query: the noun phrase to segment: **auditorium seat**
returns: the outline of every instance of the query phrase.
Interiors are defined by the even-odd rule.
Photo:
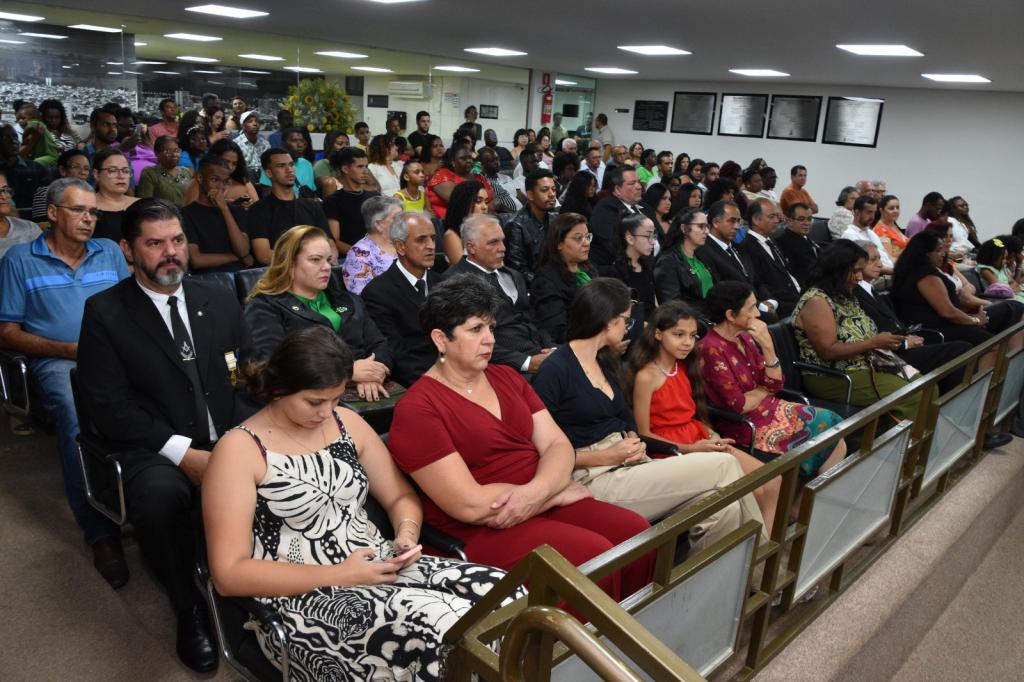
[[[829,229],[827,220],[818,218],[820,219],[814,219],[810,231],[809,236],[811,240],[819,244],[827,244],[833,240],[831,233]]]
[[[234,273],[235,291],[240,302],[244,305],[246,298],[266,271],[267,267],[261,267],[242,270]]]
[[[831,410],[844,418],[850,417],[861,409],[851,404],[852,388],[852,381],[844,372],[799,361],[799,353],[792,324],[789,320],[768,325],[768,329],[772,337],[777,355],[781,363],[786,389],[801,395],[806,395],[811,405]],[[847,382],[848,388],[846,401],[842,403],[822,399],[806,393],[802,386],[802,372],[814,373],[834,376]]]
[[[217,285],[234,294],[236,289],[234,273],[228,272],[211,272],[188,275],[193,279],[210,283]]]

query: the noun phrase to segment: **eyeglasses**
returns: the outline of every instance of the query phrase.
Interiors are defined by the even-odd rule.
[[[629,313],[626,313],[616,316],[624,320],[625,325],[625,329],[626,333],[630,332],[634,326],[636,321]]]
[[[56,204],[57,207],[66,209],[75,216],[80,217],[84,217],[85,214],[89,214],[93,219],[97,219],[101,212],[96,208],[92,208],[81,206],[69,206]]]
[[[635,234],[635,238],[642,238],[652,242],[656,240],[656,235],[652,232],[653,233],[639,233]]]
[[[180,155],[182,149],[178,148],[172,149],[165,149],[160,152],[163,155],[172,156],[176,155]]]
[[[129,176],[131,173],[131,168],[126,167],[118,168],[112,168],[107,168],[99,169],[101,172],[106,174],[111,177],[116,176]]]
[[[0,195],[13,196],[14,192],[13,188],[9,186],[2,186],[0,189]]]
[[[586,243],[588,244],[592,242],[594,235],[590,233],[579,235],[571,235],[569,238],[576,242],[577,244]]]
[[[803,217],[794,217],[789,220],[794,222],[807,223],[812,222],[812,216],[805,216]]]
[[[68,166],[69,170],[75,171],[82,172],[82,171],[87,172],[90,170],[90,166],[86,164],[72,164]]]

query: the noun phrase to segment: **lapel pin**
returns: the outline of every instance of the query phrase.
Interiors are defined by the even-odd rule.
[[[203,312],[201,311],[197,311],[197,315],[198,317],[202,317],[203,316]]]
[[[293,304],[292,309],[294,311],[298,311],[301,309],[297,306],[294,306]]]

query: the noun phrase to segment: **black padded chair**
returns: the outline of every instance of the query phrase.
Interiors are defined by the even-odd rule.
[[[785,388],[792,394],[806,395],[808,404],[834,411],[845,419],[862,409],[852,404],[852,380],[845,372],[800,361],[794,330],[791,321],[782,321],[767,326],[772,337],[779,360],[780,359],[785,381]],[[816,397],[804,390],[802,384],[802,376],[803,372],[836,377],[847,384],[845,401],[839,402],[827,400]]]
[[[964,277],[975,289],[975,293],[978,297],[993,301],[1008,300],[1001,297],[990,295],[984,293],[987,287],[976,270],[972,269],[959,271]]]
[[[266,267],[241,270],[234,273],[235,291],[239,301],[244,305],[246,298],[266,271]]]
[[[210,283],[218,286],[233,294],[236,294],[235,274],[231,272],[209,272],[189,275],[192,279]]]
[[[24,356],[12,351],[0,349],[0,393],[3,408],[7,413],[25,417],[29,416],[34,403],[29,380],[28,359]]]
[[[829,229],[827,220],[818,218],[813,220],[809,235],[810,239],[815,242],[824,245],[834,240]]]
[[[93,422],[87,406],[82,398],[76,369],[72,369],[70,373],[71,388],[79,424],[79,434],[76,439],[80,465],[87,499],[91,506],[113,522],[123,526],[127,518],[122,469],[120,458],[124,455],[104,440]]]

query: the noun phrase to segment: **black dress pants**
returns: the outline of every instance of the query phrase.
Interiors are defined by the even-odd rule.
[[[971,349],[972,345],[966,341],[948,341],[950,342],[927,344],[919,347],[898,351],[897,354],[906,362],[925,374],[951,361]],[[938,382],[939,392],[943,394],[959,385],[963,377],[964,370],[961,368],[951,373]]]

